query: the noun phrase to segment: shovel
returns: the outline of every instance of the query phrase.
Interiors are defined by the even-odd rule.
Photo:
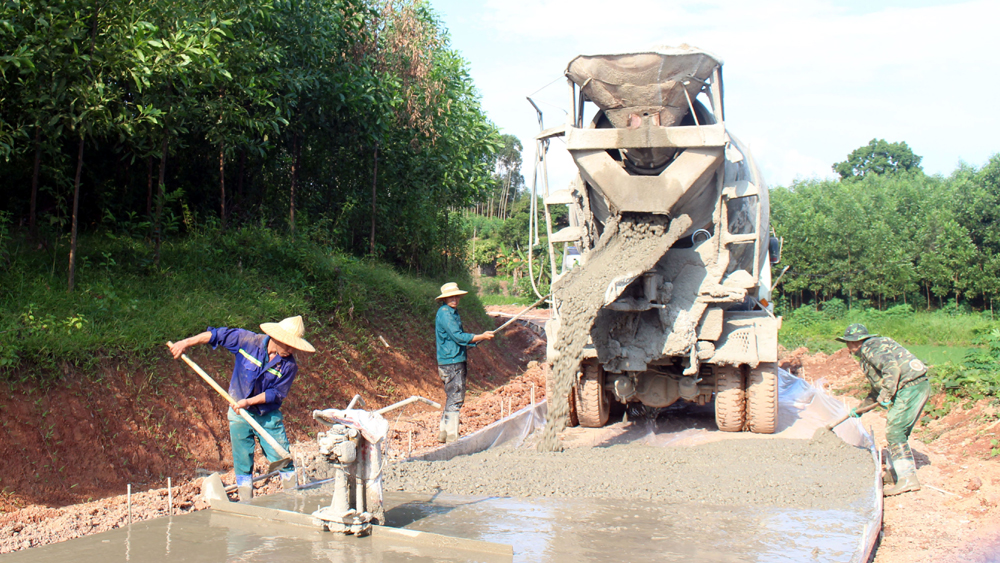
[[[269,473],[279,470],[287,465],[291,461],[291,457],[288,451],[284,448],[251,416],[247,413],[245,409],[239,409],[239,413],[250,426],[257,432],[259,436],[263,437],[268,443],[282,458],[278,460],[270,463],[266,472]],[[237,403],[226,390],[223,389],[220,385],[185,354],[181,354],[181,359],[190,367],[231,404],[235,408]],[[168,347],[174,344],[171,342],[166,342]]]

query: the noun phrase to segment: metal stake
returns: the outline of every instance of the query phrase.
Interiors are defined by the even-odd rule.
[[[412,442],[413,432],[411,428],[408,432],[408,449],[407,454],[408,458],[411,454],[412,450]]]
[[[168,514],[171,515],[173,514],[172,507],[172,488],[171,479],[172,478],[168,477]]]
[[[131,484],[127,484],[127,505],[128,519],[128,523],[130,526],[132,522],[131,499]]]
[[[535,385],[536,384],[532,383],[530,389],[530,403],[533,408],[535,405]]]

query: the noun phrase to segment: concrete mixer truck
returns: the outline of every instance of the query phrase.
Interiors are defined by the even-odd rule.
[[[774,433],[778,418],[777,334],[780,324],[771,304],[771,265],[779,260],[780,241],[770,236],[767,187],[747,148],[725,129],[721,59],[712,54],[686,45],[632,53],[575,57],[565,70],[573,105],[565,124],[542,130],[535,141],[543,171],[549,139],[562,136],[579,173],[566,189],[538,194],[544,204],[550,256],[580,254],[559,269],[552,259],[552,318],[547,322],[548,358],[554,367],[548,383],[551,410],[564,412],[572,424],[599,428],[607,423],[612,403],[626,404],[632,412],[655,413],[679,401],[713,405],[720,430]],[[569,206],[568,226],[553,232],[550,210],[554,206]]]

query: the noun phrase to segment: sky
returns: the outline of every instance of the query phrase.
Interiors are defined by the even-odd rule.
[[[831,166],[874,138],[906,142],[922,161],[926,173],[948,175],[962,162],[979,167],[1000,150],[996,135],[1000,128],[1000,34],[995,26],[1000,17],[1000,0],[955,2],[924,0],[855,1],[637,0],[619,4],[608,0],[428,0],[450,34],[451,46],[464,56],[488,117],[505,133],[516,135],[523,143],[524,176],[530,184],[538,121],[525,97],[532,95],[544,112],[545,128],[563,123],[571,102],[563,71],[574,56],[642,51],[657,45],[693,45],[723,59],[727,130],[748,145],[769,186],[789,185],[796,180],[837,177]],[[566,188],[576,171],[561,139],[552,141],[548,158],[551,190]],[[621,13],[608,6],[623,6]]]

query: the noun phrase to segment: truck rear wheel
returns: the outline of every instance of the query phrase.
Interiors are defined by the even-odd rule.
[[[747,429],[754,433],[771,434],[775,432],[778,420],[778,389],[777,364],[772,362],[760,364],[757,368],[751,369],[747,390]]]
[[[597,428],[602,427],[607,423],[610,412],[610,403],[604,388],[605,373],[600,364],[594,361],[586,361],[581,366],[582,376],[576,387],[576,405],[579,424],[584,427]]]
[[[574,386],[570,391],[566,398],[568,402],[568,415],[566,423],[568,427],[576,427],[579,423],[578,421],[575,397],[576,393]],[[552,380],[553,376],[550,364],[545,371],[545,391],[548,404],[552,405],[553,392],[554,384]]]
[[[718,427],[721,431],[732,432],[743,431],[745,419],[745,407],[744,378],[741,368],[730,366],[716,366],[716,381],[715,414]]]

